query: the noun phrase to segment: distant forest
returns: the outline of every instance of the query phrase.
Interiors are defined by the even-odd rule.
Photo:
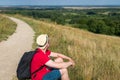
[[[45,20],[54,22],[58,24],[67,25],[69,25],[73,27],[82,29],[86,30],[99,34],[104,34],[109,35],[120,36],[120,8],[109,8],[107,9],[86,9],[82,10],[74,9],[26,9],[28,10],[22,9],[15,9],[9,10],[11,9],[7,10],[1,11],[1,13],[12,14],[19,14],[25,16],[31,17],[37,19]]]

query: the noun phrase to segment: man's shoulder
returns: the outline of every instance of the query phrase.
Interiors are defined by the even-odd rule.
[[[52,53],[50,52],[52,51],[48,50],[46,51],[47,55],[50,55]]]

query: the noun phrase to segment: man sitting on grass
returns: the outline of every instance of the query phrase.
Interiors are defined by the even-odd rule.
[[[46,34],[42,34],[38,36],[36,40],[36,42],[38,45],[39,46],[36,52],[36,53],[33,58],[31,64],[31,73],[35,71],[41,67],[42,65],[43,67],[43,68],[31,76],[31,79],[34,80],[59,80],[57,79],[66,80],[70,80],[68,73],[67,67],[68,68],[70,66],[74,66],[75,64],[73,60],[71,58],[59,53],[51,52],[52,51],[48,50],[49,46],[49,42],[48,35]],[[55,57],[55,60],[54,61],[49,57]],[[68,61],[69,62],[64,62],[63,59],[67,59]]]

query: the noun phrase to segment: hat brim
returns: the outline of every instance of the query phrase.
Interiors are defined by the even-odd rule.
[[[46,45],[42,47],[40,45],[39,48],[42,49],[46,49],[44,48],[48,45],[46,43]]]

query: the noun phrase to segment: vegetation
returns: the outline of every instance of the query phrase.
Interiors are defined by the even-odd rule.
[[[34,18],[29,18],[17,15],[16,17],[21,19],[25,21],[30,25],[31,25],[35,32],[35,37],[42,33],[46,33],[49,35],[50,39],[50,48],[51,50],[56,52],[60,52],[71,57],[75,60],[76,64],[75,68],[69,68],[69,72],[71,80],[119,80],[120,78],[120,53],[119,55],[120,49],[120,38],[118,37],[114,37],[103,35],[94,34],[87,31],[81,30],[78,29],[65,26],[57,25],[58,24],[48,23],[43,21],[32,19]],[[33,47],[36,48],[36,45],[35,42]],[[102,20],[100,23],[102,24]],[[15,78],[14,80],[16,80]]]
[[[120,36],[120,9],[118,8],[113,9],[115,8],[108,9],[110,8],[106,9],[98,9],[82,10],[66,9],[43,9],[33,10],[35,9],[27,10],[14,10],[16,9],[6,11],[2,13],[15,14],[20,14],[24,16],[32,17],[36,19],[38,19],[50,21],[54,22],[58,24],[66,25],[70,25],[70,26],[78,28],[87,30],[95,33],[102,34],[113,35]]]
[[[0,43],[2,40],[6,40],[8,37],[9,36],[14,33],[14,32],[16,28],[16,24],[14,22],[7,18],[2,15],[0,15]]]

